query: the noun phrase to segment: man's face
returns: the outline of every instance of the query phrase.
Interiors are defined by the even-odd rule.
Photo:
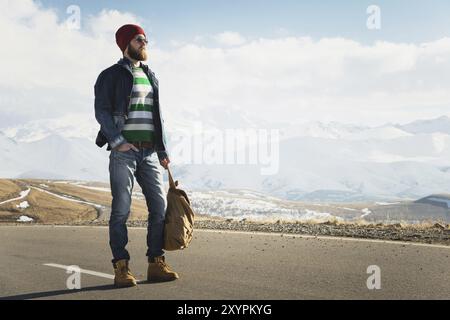
[[[147,42],[148,44],[146,37],[143,35],[137,35],[137,36],[133,38],[133,39],[128,46],[127,51],[128,49],[128,55],[133,59],[139,61],[146,61],[148,57],[147,50]]]

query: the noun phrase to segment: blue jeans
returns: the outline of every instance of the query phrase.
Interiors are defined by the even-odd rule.
[[[131,199],[135,176],[140,186],[145,197],[149,213],[148,219],[147,242],[147,253],[148,259],[164,254],[163,247],[163,235],[166,209],[167,205],[166,195],[163,183],[162,167],[159,162],[157,154],[153,149],[141,148],[138,152],[131,150],[124,152],[111,150],[109,167],[112,198],[112,207],[109,225],[110,245],[113,257],[112,263],[124,259],[130,260],[130,256],[128,252],[125,248],[128,242],[128,236],[126,223],[130,213]]]

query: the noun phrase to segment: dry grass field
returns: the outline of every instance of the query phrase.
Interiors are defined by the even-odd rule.
[[[14,222],[21,216],[26,216],[32,218],[35,222],[55,224],[95,220],[99,214],[98,208],[95,208],[94,204],[100,205],[105,207],[105,211],[109,211],[112,197],[109,191],[87,189],[79,186],[67,183],[60,183],[44,180],[8,180],[4,179],[0,181],[0,202],[19,197],[19,193],[28,187],[32,188],[30,192],[25,198],[5,203],[0,205],[0,222]],[[148,215],[147,206],[145,200],[133,198],[130,217],[130,220],[146,220]],[[88,202],[92,204],[80,203],[61,198],[59,197],[69,197],[76,200]],[[25,201],[28,202],[29,207],[21,209],[17,207],[20,203]]]
[[[111,201],[111,195],[107,184],[81,183],[74,181],[22,180],[0,180],[0,198],[4,203],[0,205],[0,223],[17,224],[37,223],[42,224],[83,225],[108,225]],[[260,232],[294,233],[312,235],[321,235],[337,237],[350,237],[431,243],[436,243],[448,245],[450,241],[450,223],[425,222],[411,225],[399,223],[371,223],[363,219],[347,221],[330,220],[325,222],[311,220],[307,222],[291,221],[255,221],[244,219],[235,220],[196,213],[196,228]],[[304,206],[309,209],[333,211],[342,215],[360,215],[366,204],[339,204],[334,207],[330,204],[308,204],[291,202],[291,206]],[[133,196],[129,226],[145,227],[148,216],[146,204],[138,187],[133,190],[139,192]],[[16,199],[21,192],[30,188],[30,192],[20,199]],[[16,200],[4,202],[12,199]]]
[[[45,190],[54,192],[59,194],[70,195],[78,199],[102,205],[108,208],[111,204],[112,198],[110,192],[108,191],[93,190],[74,185],[69,184],[55,183],[45,183],[49,188]],[[139,220],[146,219],[148,213],[146,204],[144,200],[137,199],[133,198],[132,201],[130,220]],[[40,184],[36,185],[39,186]]]
[[[61,223],[85,221],[88,220],[94,220],[97,216],[97,210],[92,206],[63,200],[48,194],[35,190],[31,190],[27,197],[23,199],[10,202],[0,205],[0,221],[8,222],[15,221],[21,216],[26,216],[32,218],[35,222],[57,224]],[[29,206],[23,209],[17,207],[22,201],[27,201]]]
[[[10,180],[2,179],[0,179],[0,202],[7,200],[11,198],[17,197],[19,193],[22,189],[19,186],[19,185]]]

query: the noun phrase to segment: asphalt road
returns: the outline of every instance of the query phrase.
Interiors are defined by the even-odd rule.
[[[206,299],[262,299],[450,299],[450,247],[421,245],[376,241],[269,234],[263,234],[196,230],[194,239],[188,250],[166,253],[168,264],[181,275],[179,280],[166,283],[147,283],[143,281],[135,288],[116,289],[112,285],[112,271],[107,228],[101,227],[4,226],[0,226],[0,299]],[[145,246],[146,230],[141,228],[130,228],[128,248],[132,256],[131,269],[140,280],[145,280],[146,267]],[[81,290],[69,290],[67,286],[68,278],[74,277],[63,268],[72,265],[79,266],[82,270],[80,281]],[[379,266],[380,289],[368,289],[367,280],[376,276],[368,266]]]

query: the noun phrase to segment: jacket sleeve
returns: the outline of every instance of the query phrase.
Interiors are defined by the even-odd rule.
[[[164,125],[164,119],[162,115],[161,108],[161,104],[159,107],[159,113],[161,124],[161,136],[164,149],[163,151],[158,151],[158,157],[161,161],[162,160],[166,158],[169,158],[168,146],[166,132]]]
[[[163,150],[161,150],[157,151],[157,154],[160,161],[166,158],[169,158],[168,146],[167,139],[166,131],[164,125],[164,119],[162,114],[160,101],[159,98],[159,84],[154,72],[150,71],[152,77],[152,81],[158,86],[158,104],[159,102],[158,114],[161,126],[161,141]]]
[[[95,116],[97,121],[100,125],[100,130],[107,140],[111,148],[114,148],[126,142],[126,140],[117,127],[114,122],[113,113],[113,102],[111,97],[113,96],[113,84],[111,72],[104,70],[99,76],[94,86],[95,96]]]

